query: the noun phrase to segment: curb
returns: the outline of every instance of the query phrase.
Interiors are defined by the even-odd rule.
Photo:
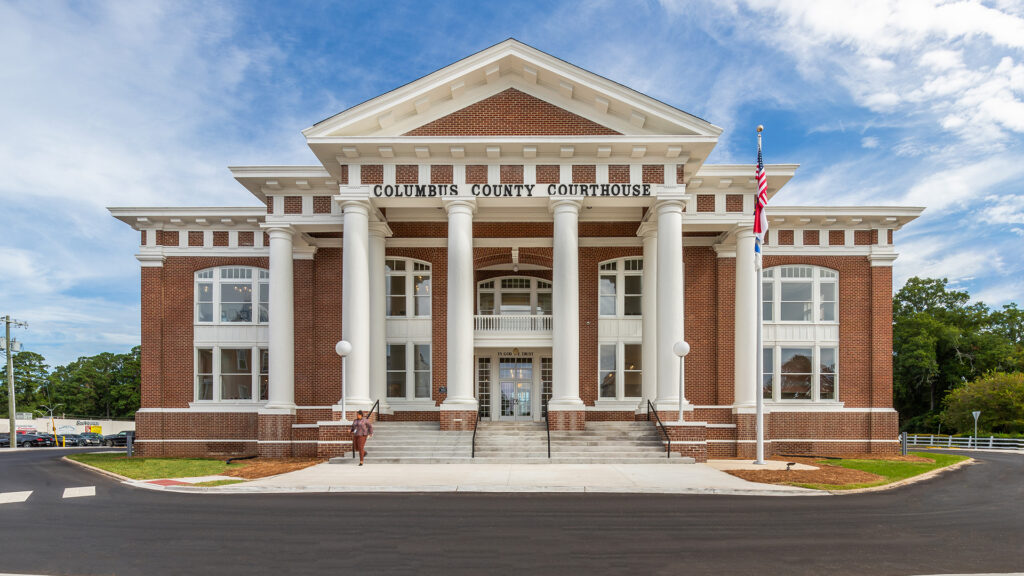
[[[66,456],[62,456],[61,460],[65,461],[90,470],[92,471],[119,481],[125,483],[130,484],[136,482],[136,480],[84,463],[70,459]]]
[[[898,488],[933,478],[947,472],[953,471],[969,465],[975,464],[976,460],[972,458],[967,459],[956,463],[895,482],[879,486],[850,490],[830,490],[825,492],[835,495],[843,495],[879,492]]]

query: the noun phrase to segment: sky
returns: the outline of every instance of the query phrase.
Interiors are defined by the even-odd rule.
[[[137,233],[108,214],[107,206],[246,206],[259,202],[230,177],[228,165],[316,164],[299,131],[320,120],[511,37],[712,122],[725,130],[708,163],[754,163],[756,150],[753,127],[763,123],[766,163],[800,163],[796,176],[771,202],[782,205],[906,205],[927,207],[923,216],[896,234],[895,290],[911,276],[942,277],[993,307],[1024,300],[1024,101],[1024,1],[829,0],[607,1],[582,2],[186,2],[45,2],[16,0],[0,3],[0,194],[0,312],[30,323],[14,335],[54,366],[100,352],[126,352],[140,340],[140,281]]]

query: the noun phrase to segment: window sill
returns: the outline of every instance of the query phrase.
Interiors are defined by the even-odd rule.
[[[641,398],[619,400],[610,398],[602,399],[599,398],[595,403],[595,405],[586,407],[587,410],[598,411],[628,411],[635,412],[638,408],[641,402]]]
[[[392,411],[437,411],[439,409],[434,400],[429,398],[419,398],[415,399],[401,398],[387,398],[382,401],[382,404],[386,404]]]
[[[204,400],[189,402],[189,410],[197,412],[256,412],[268,403],[266,400],[258,401],[220,401]]]
[[[764,405],[766,410],[781,412],[790,411],[836,411],[844,408],[845,403],[840,401],[830,400],[821,400],[817,401],[809,400],[783,400],[777,401],[769,400],[765,400]]]

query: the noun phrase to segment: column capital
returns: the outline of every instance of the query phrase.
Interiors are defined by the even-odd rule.
[[[553,214],[561,212],[563,213],[571,210],[574,213],[578,214],[583,204],[583,199],[579,197],[551,197],[549,201],[549,211]]]
[[[290,224],[261,224],[262,230],[268,233],[269,237],[272,239],[276,238],[281,239],[283,238],[290,239],[295,235],[295,230]]]
[[[663,200],[658,200],[655,205],[655,210],[658,215],[674,213],[682,214],[684,209],[684,201],[680,199],[667,199]]]
[[[477,203],[475,198],[443,198],[442,202],[447,214],[449,215],[460,213],[472,215],[477,211]]]
[[[381,237],[387,238],[392,236],[393,232],[386,222],[370,222],[368,225],[368,232],[370,236]]]
[[[365,199],[356,199],[335,197],[335,201],[339,203],[344,213],[359,213],[368,216],[371,210],[371,206],[369,200]]]
[[[656,239],[658,230],[656,220],[650,220],[641,223],[636,233],[637,236],[645,239],[649,238]]]

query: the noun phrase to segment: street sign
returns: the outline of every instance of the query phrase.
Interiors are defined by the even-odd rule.
[[[15,415],[16,415],[16,419],[21,420],[32,420],[34,415],[30,412],[16,412]]]
[[[980,411],[973,411],[972,414],[975,421],[976,423],[981,413]]]

